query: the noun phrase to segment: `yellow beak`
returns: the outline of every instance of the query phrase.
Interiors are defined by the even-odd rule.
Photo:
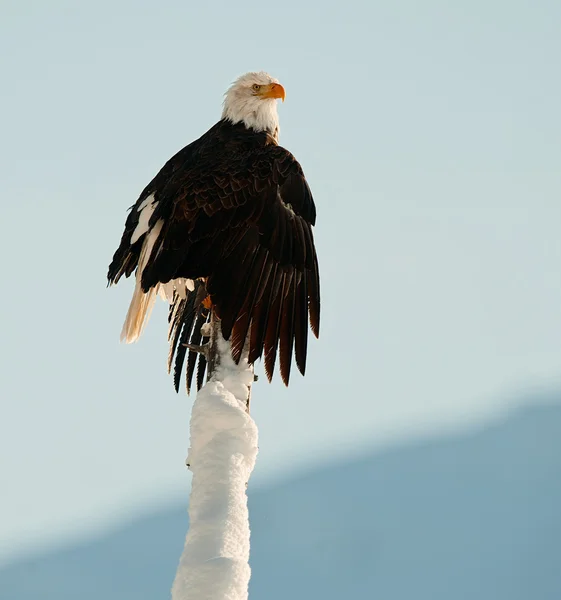
[[[279,83],[273,83],[262,87],[262,89],[259,94],[264,98],[280,99],[284,102],[286,96],[284,87]]]

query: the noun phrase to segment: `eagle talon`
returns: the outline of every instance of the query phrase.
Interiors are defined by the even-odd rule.
[[[192,351],[203,355],[208,358],[209,349],[209,345],[207,344],[201,345],[197,345],[188,343],[184,343],[183,345]]]

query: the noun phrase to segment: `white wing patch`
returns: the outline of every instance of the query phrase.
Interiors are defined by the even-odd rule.
[[[171,304],[174,299],[174,291],[182,299],[186,299],[188,292],[194,291],[194,280],[183,278],[172,279],[167,284],[160,284],[157,286],[160,297],[165,301],[167,301]]]
[[[143,292],[141,285],[142,274],[155,249],[155,245],[160,235],[164,223],[163,219],[158,220],[150,230],[149,221],[158,204],[152,194],[138,207],[139,221],[131,237],[131,245],[139,240],[142,235],[147,234],[142,246],[136,271],[136,281],[135,288],[121,333],[121,341],[128,343],[135,342],[140,336],[148,320],[157,295],[171,303],[174,299],[174,291],[180,298],[185,299],[190,291],[194,290],[194,281],[186,278],[176,278],[165,284],[158,284],[147,292]],[[155,253],[156,257],[161,249],[161,242]]]
[[[139,213],[139,220],[137,225],[132,234],[130,241],[131,245],[137,242],[142,235],[148,232],[149,228],[149,222],[158,204],[154,197],[153,193],[141,203],[137,210]]]
[[[157,288],[152,288],[146,293],[142,292],[141,281],[142,273],[153,251],[154,245],[160,234],[163,224],[163,220],[159,219],[156,223],[144,241],[140,255],[138,265],[136,272],[136,280],[135,289],[133,295],[121,333],[121,340],[127,343],[131,343],[137,340],[141,334],[148,317],[153,307],[157,292]]]

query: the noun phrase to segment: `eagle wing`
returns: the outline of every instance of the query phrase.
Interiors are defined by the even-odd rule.
[[[293,352],[299,370],[304,375],[306,366],[308,321],[315,336],[319,334],[320,308],[319,270],[312,229],[316,216],[314,201],[301,167],[291,153],[279,146],[271,144],[265,146],[225,149],[221,152],[206,152],[204,147],[187,147],[170,160],[144,191],[129,216],[121,244],[109,269],[109,282],[116,282],[122,274],[130,275],[135,268],[144,295],[173,279],[204,280],[225,339],[231,339],[233,360],[239,361],[246,340],[249,336],[249,360],[251,364],[264,355],[266,375],[271,380],[278,352],[282,380],[288,385]],[[199,307],[193,299],[198,288],[187,299],[175,293],[170,310],[172,352],[182,365],[185,355],[177,341],[200,335],[192,329],[198,322],[193,316]]]

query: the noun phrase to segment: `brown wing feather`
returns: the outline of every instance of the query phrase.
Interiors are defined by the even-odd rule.
[[[279,348],[280,371],[283,382],[288,386],[291,368],[291,361],[294,343],[294,318],[295,298],[297,279],[293,268],[287,274],[285,287],[288,289],[283,299],[282,305]]]
[[[233,328],[231,341],[232,351],[232,356],[235,362],[239,363],[248,334],[252,318],[254,317],[255,308],[262,289],[266,284],[271,268],[271,262],[267,251],[263,247],[259,247],[255,261],[251,271],[251,275],[246,284],[247,292],[243,307],[240,308],[239,315]]]
[[[261,297],[254,310],[251,324],[250,337],[250,347],[248,359],[251,364],[263,356],[264,342],[270,309],[273,300],[278,292],[279,280],[277,273],[280,268],[277,264],[272,264],[269,276]]]
[[[280,333],[282,310],[282,302],[285,291],[286,273],[282,271],[277,274],[278,281],[277,294],[273,296],[269,311],[264,342],[264,349],[265,359],[264,364],[267,377],[271,381],[273,376],[276,359]]]
[[[305,376],[307,352],[308,324],[308,306],[307,283],[307,272],[303,271],[296,290],[295,305],[294,327],[295,345],[295,357],[297,366],[301,374]]]

